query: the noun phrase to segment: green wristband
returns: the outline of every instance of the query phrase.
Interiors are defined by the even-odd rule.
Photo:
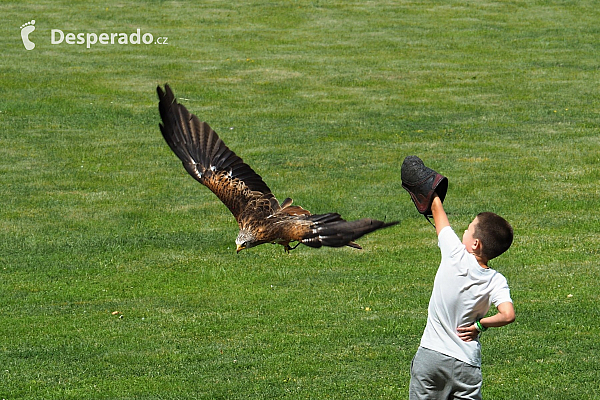
[[[484,332],[489,328],[484,327],[481,323],[480,320],[477,320],[475,324],[478,331],[480,332]]]

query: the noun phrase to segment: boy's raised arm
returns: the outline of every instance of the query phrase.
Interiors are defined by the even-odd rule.
[[[431,208],[436,230],[436,231],[439,236],[440,231],[445,227],[450,225],[446,214],[443,208],[442,202],[437,194],[435,192],[433,202]]]

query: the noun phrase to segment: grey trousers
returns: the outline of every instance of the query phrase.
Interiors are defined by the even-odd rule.
[[[466,399],[481,400],[481,392],[482,378],[481,369],[435,351],[421,347],[420,346],[411,364],[411,378],[409,390],[409,400],[416,400],[427,399],[431,400],[438,399]]]

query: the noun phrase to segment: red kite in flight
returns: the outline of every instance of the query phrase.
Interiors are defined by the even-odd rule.
[[[182,105],[178,104],[169,86],[165,84],[165,91],[157,87],[160,115],[163,123],[159,125],[164,138],[174,153],[178,156],[187,172],[198,181],[210,189],[229,209],[238,223],[240,230],[236,239],[237,251],[266,243],[282,244],[287,253],[301,243],[316,249],[322,246],[337,247],[347,246],[362,249],[353,241],[368,233],[397,224],[399,222],[385,222],[366,218],[353,221],[346,221],[337,213],[318,214],[314,215],[301,207],[292,205],[292,201],[289,197],[280,204],[268,187],[257,173],[223,143],[217,134],[206,122],[202,122]],[[298,242],[294,247],[290,247],[290,242]]]

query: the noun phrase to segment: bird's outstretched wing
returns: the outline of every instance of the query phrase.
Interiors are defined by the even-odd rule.
[[[238,222],[240,216],[248,204],[252,201],[258,201],[273,209],[267,213],[277,211],[280,207],[278,202],[260,176],[239,157],[224,144],[217,134],[206,122],[202,122],[182,105],[177,102],[170,87],[166,84],[164,92],[158,85],[157,90],[159,101],[159,111],[163,123],[159,125],[164,138],[174,153],[178,156],[186,170],[189,174],[216,194],[232,213]]]

